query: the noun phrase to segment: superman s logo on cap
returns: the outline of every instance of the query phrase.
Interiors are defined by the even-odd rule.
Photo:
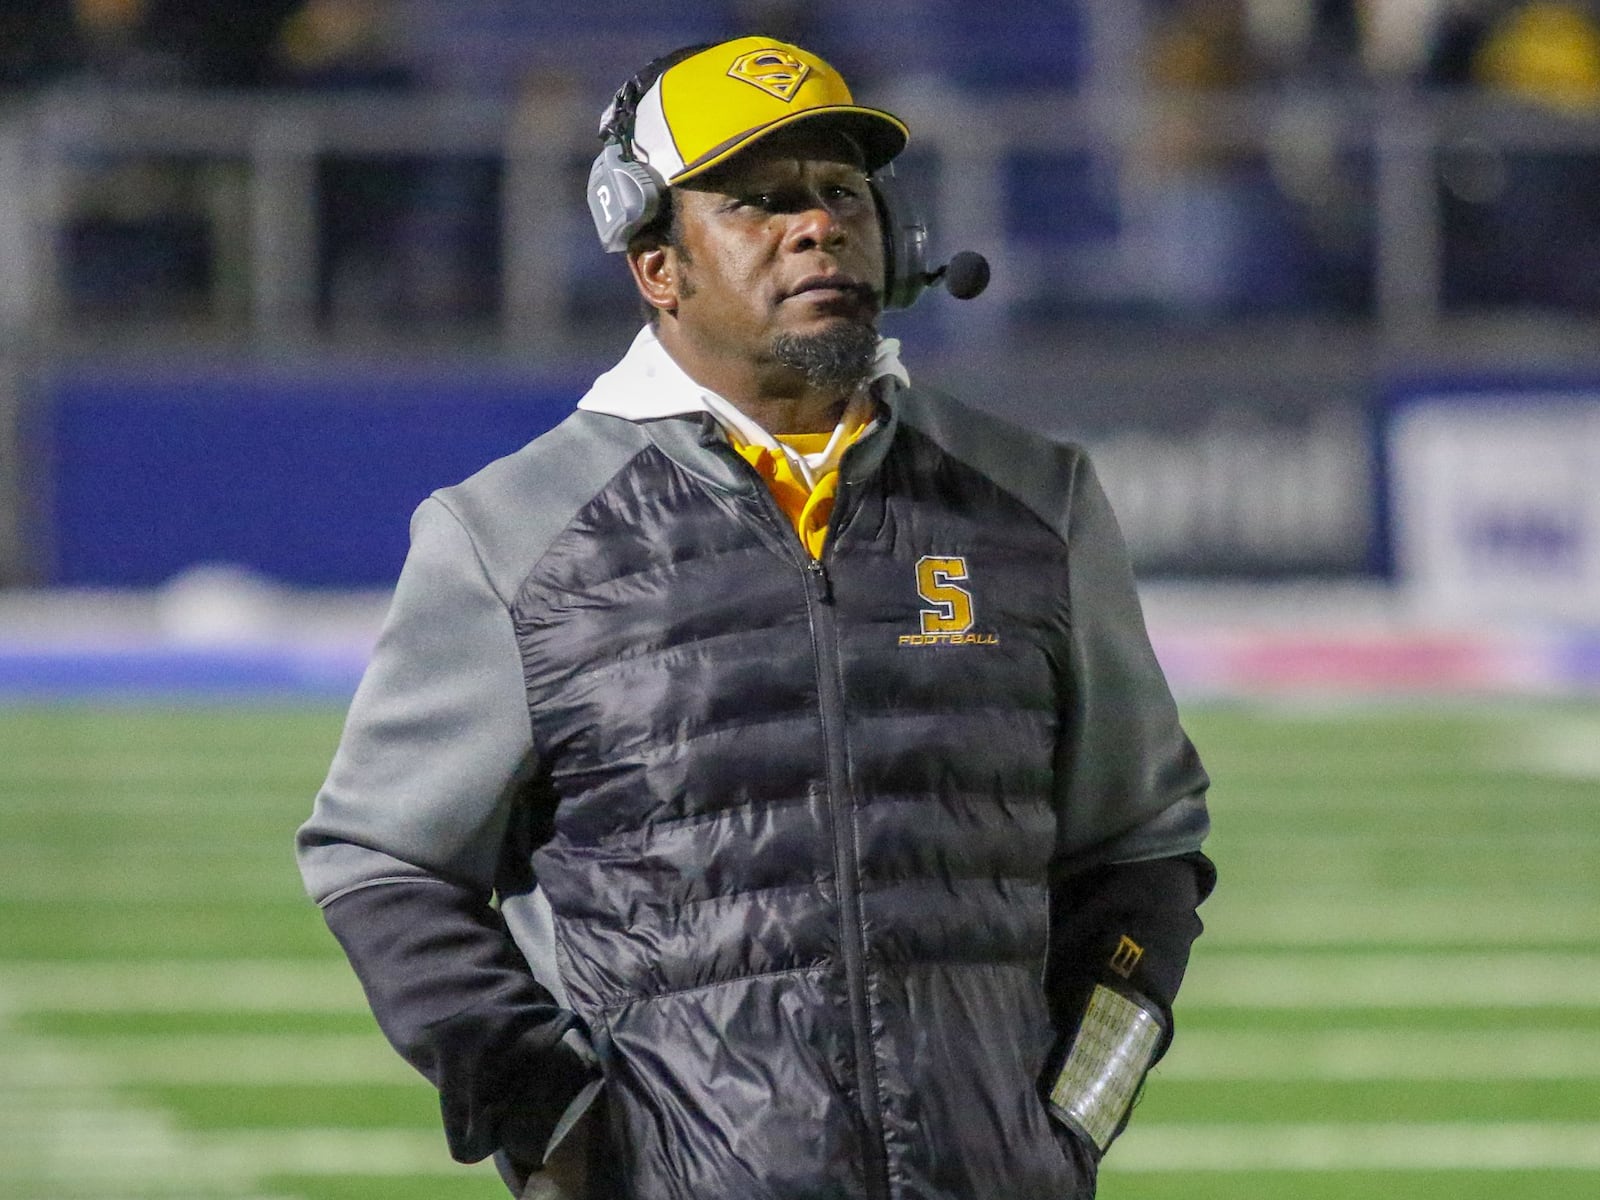
[[[791,102],[811,68],[789,52],[775,47],[748,52],[736,59],[727,71],[728,76],[744,81],[785,102]]]

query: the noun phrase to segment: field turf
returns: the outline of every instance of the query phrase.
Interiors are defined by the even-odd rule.
[[[1277,709],[1204,706],[1186,716],[1214,778],[1212,851],[1223,876],[1178,1009],[1179,1039],[1102,1172],[1103,1200],[1331,1200],[1335,1197],[1568,1200],[1600,1196],[1600,706],[1532,704]],[[301,891],[289,849],[338,736],[335,710],[239,707],[0,707],[0,1200],[486,1200],[505,1195],[490,1167],[456,1167],[442,1148],[434,1095],[384,1044],[335,945]]]

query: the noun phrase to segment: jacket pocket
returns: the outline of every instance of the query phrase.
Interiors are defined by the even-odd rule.
[[[1047,1113],[1047,1118],[1057,1142],[1074,1176],[1074,1188],[1069,1200],[1092,1200],[1096,1193],[1099,1156],[1095,1148],[1083,1137],[1070,1128]]]
[[[862,1153],[851,1090],[851,1046],[842,981],[825,967],[816,967],[737,979],[640,1000],[609,1011],[608,1092],[613,1154],[627,1180],[622,1193],[640,1200],[697,1200],[732,1196],[744,1200],[812,1200],[863,1195]]]

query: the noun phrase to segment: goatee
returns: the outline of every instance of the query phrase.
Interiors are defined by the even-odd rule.
[[[866,324],[849,321],[836,324],[819,333],[806,335],[783,333],[776,336],[772,344],[772,353],[779,363],[803,373],[808,384],[820,390],[852,391],[867,379],[876,358],[879,338],[875,329]]]

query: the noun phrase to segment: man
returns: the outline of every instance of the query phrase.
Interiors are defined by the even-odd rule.
[[[856,106],[836,72],[800,48],[751,37],[660,59],[617,94],[590,189],[602,240],[622,248],[653,320],[560,427],[420,506],[394,605],[300,848],[302,867],[390,1039],[440,1090],[448,1144],[462,1161],[496,1154],[510,1186],[527,1194],[686,1200],[1022,1200],[1093,1195],[1095,1167],[1171,1033],[1171,1008],[1213,872],[1201,852],[1206,781],[1150,650],[1115,523],[1084,455],[921,391],[875,326],[886,269],[872,182],[908,136],[897,117]]]

